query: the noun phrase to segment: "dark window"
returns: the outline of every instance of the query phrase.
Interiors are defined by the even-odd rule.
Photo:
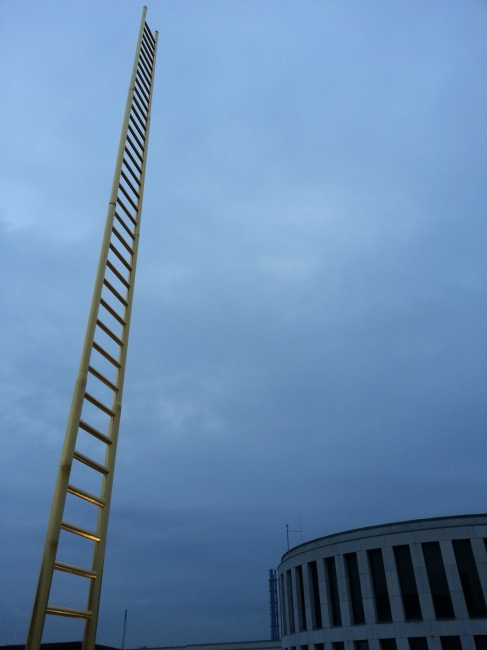
[[[332,650],[344,650],[344,643],[343,641],[340,641],[336,642],[332,642]]]
[[[302,566],[297,566],[295,570],[296,571],[297,593],[298,613],[298,617],[299,631],[303,631],[307,629],[306,619],[304,590],[303,577]]]
[[[396,639],[394,638],[387,638],[385,639],[380,639],[380,650],[397,650],[397,646]]]
[[[357,640],[359,641],[354,641],[354,650],[369,650],[369,647],[368,640]]]
[[[409,649],[412,650],[428,650],[428,645],[426,637],[410,637],[409,639],[408,637]]]
[[[284,575],[285,574],[281,574],[280,579],[280,600],[281,618],[282,626],[283,630],[282,631],[284,636],[287,635],[287,624],[284,607],[285,599]]]
[[[398,575],[403,605],[405,617],[406,621],[417,620],[422,620],[422,616],[417,587],[412,560],[409,545],[394,546],[394,553]]]
[[[322,628],[321,603],[320,598],[317,567],[316,561],[308,563],[308,574],[310,587],[311,603],[313,619],[312,624],[313,622],[313,629]]]
[[[316,643],[318,644],[314,644],[314,650],[324,650],[324,643]]]
[[[382,553],[381,548],[368,551],[369,562],[372,576],[372,581],[376,608],[377,622],[392,622],[392,616],[388,591]]]
[[[454,618],[454,612],[450,594],[445,570],[439,542],[422,543],[423,551],[432,598],[437,619],[443,619]]]
[[[475,635],[474,638],[475,642],[476,650],[487,650],[487,635]]]
[[[459,636],[442,636],[440,638],[442,650],[462,650],[461,640]]]
[[[302,645],[300,646],[301,650],[308,650],[308,645]]]
[[[326,574],[327,584],[328,600],[330,604],[330,615],[332,628],[342,625],[339,597],[337,577],[335,560],[334,556],[329,558],[325,559]],[[339,650],[338,648],[333,650]]]
[[[291,635],[295,633],[294,613],[293,600],[292,581],[291,570],[286,571],[286,575],[287,607],[288,615],[289,631]]]
[[[486,605],[479,578],[470,540],[464,539],[462,540],[454,540],[452,543],[468,612],[470,618],[474,618],[487,617],[487,612]]]
[[[365,621],[362,596],[357,558],[356,552],[344,555],[346,564],[349,590],[352,612],[353,624],[364,624]]]

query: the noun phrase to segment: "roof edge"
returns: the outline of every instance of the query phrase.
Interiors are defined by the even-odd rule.
[[[430,522],[452,519],[462,519],[478,517],[487,517],[487,513],[473,513],[475,514],[450,515],[438,517],[422,518],[400,521],[362,527],[346,530],[315,538],[306,542],[304,542],[291,548],[282,555],[280,563],[281,564],[293,554],[296,550],[304,547],[310,544],[324,540],[352,533],[369,530],[422,522]]]

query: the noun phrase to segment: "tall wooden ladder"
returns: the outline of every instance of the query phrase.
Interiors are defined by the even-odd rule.
[[[133,297],[148,143],[158,32],[152,34],[145,20],[147,10],[144,6],[140,26],[109,205],[96,278],[78,374],[75,385],[47,532],[39,579],[27,641],[25,650],[39,650],[46,614],[84,619],[83,650],[94,650],[116,453]],[[87,604],[85,609],[77,609],[49,601],[54,572],[73,574],[86,582]],[[57,559],[61,530],[65,534],[85,538],[92,547],[92,564],[86,568]],[[74,499],[77,505],[81,499],[87,508],[95,508],[93,530],[65,520],[66,504]],[[72,474],[78,473],[81,466],[98,479],[96,491],[71,483]],[[86,453],[86,449],[95,451],[97,445],[101,448],[98,460]]]

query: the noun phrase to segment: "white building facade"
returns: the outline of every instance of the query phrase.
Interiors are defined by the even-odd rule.
[[[316,539],[293,548],[283,556],[278,570],[280,603],[282,646],[284,650],[487,650],[487,514],[416,520],[358,529]]]

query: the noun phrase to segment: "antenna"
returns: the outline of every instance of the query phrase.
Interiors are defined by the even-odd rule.
[[[286,524],[286,532],[287,544],[287,548],[288,552],[290,550],[289,539],[289,532],[294,533],[300,533],[301,535],[301,542],[303,542],[302,531],[300,515],[299,514],[300,524],[300,528],[295,530],[290,529],[288,524]]]

